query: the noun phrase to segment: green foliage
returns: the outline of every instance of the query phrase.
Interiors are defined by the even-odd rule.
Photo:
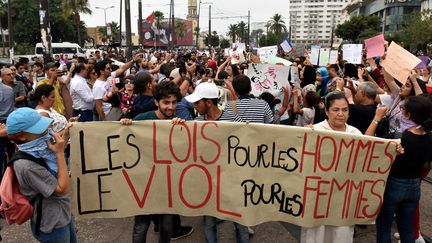
[[[114,21],[112,21],[111,24],[111,34],[110,39],[115,40],[119,39],[120,35],[120,27],[118,23]],[[105,41],[109,39],[108,38],[106,35],[106,28],[105,26],[103,27],[99,27],[98,29],[98,33],[101,38],[103,42],[107,42]]]
[[[432,15],[431,17],[432,11],[430,10],[425,10],[421,12],[414,12],[404,20],[403,28],[400,34],[400,37],[403,42],[412,46],[425,50],[427,44],[432,43]]]
[[[358,15],[350,18],[350,20],[336,26],[335,32],[336,36],[345,40],[347,40],[353,43],[359,43],[366,38],[371,37],[381,32],[381,19],[376,16],[372,16]]]
[[[187,31],[187,27],[184,22],[180,21],[177,21],[175,27],[175,34],[180,37],[184,37]]]
[[[282,15],[278,14],[276,14],[272,16],[269,22],[270,26],[269,27],[272,32],[278,36],[281,37],[281,34],[287,32],[287,28],[283,19]]]
[[[227,34],[230,38],[231,37],[232,42],[234,43],[236,42],[236,38],[238,33],[238,26],[235,24],[230,24],[228,27],[228,32]]]
[[[224,49],[227,48],[229,48],[231,45],[229,41],[230,40],[228,40],[224,38],[225,39],[220,40],[220,47]]]
[[[279,36],[274,33],[269,32],[268,35],[262,35],[259,41],[259,43],[261,47],[267,46],[278,45],[281,41],[282,43],[282,37]]]
[[[209,46],[210,45],[214,47],[219,46],[220,41],[216,31],[213,31],[211,37],[211,38],[207,35],[204,41],[206,46]],[[209,44],[209,39],[210,39],[210,43]]]

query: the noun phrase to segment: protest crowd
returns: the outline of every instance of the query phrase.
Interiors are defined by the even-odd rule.
[[[335,60],[322,63],[322,59],[313,48],[305,50],[303,55],[297,57],[293,51],[286,52],[281,47],[269,56],[255,50],[234,48],[229,50],[213,49],[208,51],[180,49],[168,50],[145,49],[134,52],[132,60],[126,60],[123,53],[104,53],[98,50],[93,57],[65,60],[59,55],[53,60],[37,59],[30,61],[24,57],[15,64],[1,68],[0,97],[0,164],[3,174],[6,168],[13,168],[22,194],[33,204],[34,213],[31,219],[31,227],[34,237],[40,242],[76,242],[76,231],[71,208],[70,165],[69,129],[78,122],[118,121],[126,127],[140,120],[171,120],[174,125],[188,121],[220,121],[242,123],[262,123],[271,126],[298,126],[318,130],[333,131],[398,140],[397,155],[388,178],[381,208],[376,219],[376,242],[391,242],[395,236],[402,242],[423,242],[419,217],[420,182],[429,173],[432,160],[432,78],[431,74],[432,62],[428,61],[423,65],[402,60],[394,60],[393,45],[382,42],[383,53],[370,56],[364,47],[357,58],[348,57],[348,49],[341,50]],[[200,233],[205,235],[206,242],[217,242],[217,225],[220,219],[205,215],[202,220],[204,232],[195,232],[191,226],[183,225],[179,214],[135,215],[132,239],[134,243],[145,242],[149,229],[159,233],[159,242],[167,242]],[[355,226],[336,226],[298,227],[281,222],[290,231],[297,231],[300,242],[353,242]],[[234,223],[237,242],[246,243],[254,233],[253,228]],[[392,236],[391,229],[394,220],[397,224],[398,233]],[[407,60],[417,57],[404,50]],[[290,136],[281,134],[266,134],[266,136]]]

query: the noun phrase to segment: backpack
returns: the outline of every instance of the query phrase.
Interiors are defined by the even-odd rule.
[[[20,151],[14,153],[8,162],[7,167],[2,179],[0,186],[0,196],[1,200],[0,209],[0,214],[6,219],[9,224],[16,224],[20,225],[32,218],[34,211],[34,207],[33,206],[37,199],[39,202],[37,209],[36,226],[36,235],[38,235],[41,221],[42,211],[42,203],[43,195],[39,194],[30,200],[20,192],[20,186],[15,173],[13,166],[14,161],[21,159],[24,159],[32,161],[48,169],[46,162],[41,158],[37,158],[27,153]]]

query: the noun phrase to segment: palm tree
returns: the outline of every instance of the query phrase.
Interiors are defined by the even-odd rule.
[[[121,33],[120,32],[120,27],[118,23],[114,21],[112,22],[111,23],[111,32],[112,40],[118,40]],[[108,36],[106,36],[107,30],[106,32],[106,27],[99,27],[98,29],[98,33],[102,40],[102,42],[106,42],[108,40]]]
[[[283,19],[282,15],[278,14],[274,14],[276,15],[272,16],[269,22],[270,24],[270,30],[274,32],[277,36],[280,36],[282,32],[287,32],[287,28]]]
[[[228,31],[227,35],[231,37],[232,39],[232,43],[236,43],[235,42],[237,35],[237,25],[235,24],[230,24],[228,27]]]
[[[245,37],[247,30],[247,25],[244,21],[240,21],[237,25],[238,28],[237,29],[238,32],[237,32],[240,39],[240,42],[244,42],[245,41]]]
[[[157,44],[157,38],[160,33],[161,23],[163,21],[164,17],[164,13],[160,11],[156,11],[154,12],[156,25],[158,32],[159,33],[155,33],[155,40]]]
[[[178,21],[176,22],[175,31],[176,35],[180,37],[181,38],[183,38],[185,35],[187,31],[187,28],[184,22],[180,21]]]
[[[89,7],[89,1],[87,0],[63,0],[62,3],[62,12],[63,18],[67,19],[71,17],[73,18],[73,21],[76,27],[76,29],[78,40],[78,44],[82,45],[81,44],[81,39],[79,27],[80,25],[80,13],[89,14],[93,13]]]

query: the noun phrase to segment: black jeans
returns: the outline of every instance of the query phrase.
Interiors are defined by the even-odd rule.
[[[159,243],[169,243],[172,235],[174,222],[175,218],[175,215],[165,214],[158,215],[139,215],[135,216],[133,231],[133,243],[146,243],[147,232],[149,228],[152,218],[158,219],[159,223]]]

